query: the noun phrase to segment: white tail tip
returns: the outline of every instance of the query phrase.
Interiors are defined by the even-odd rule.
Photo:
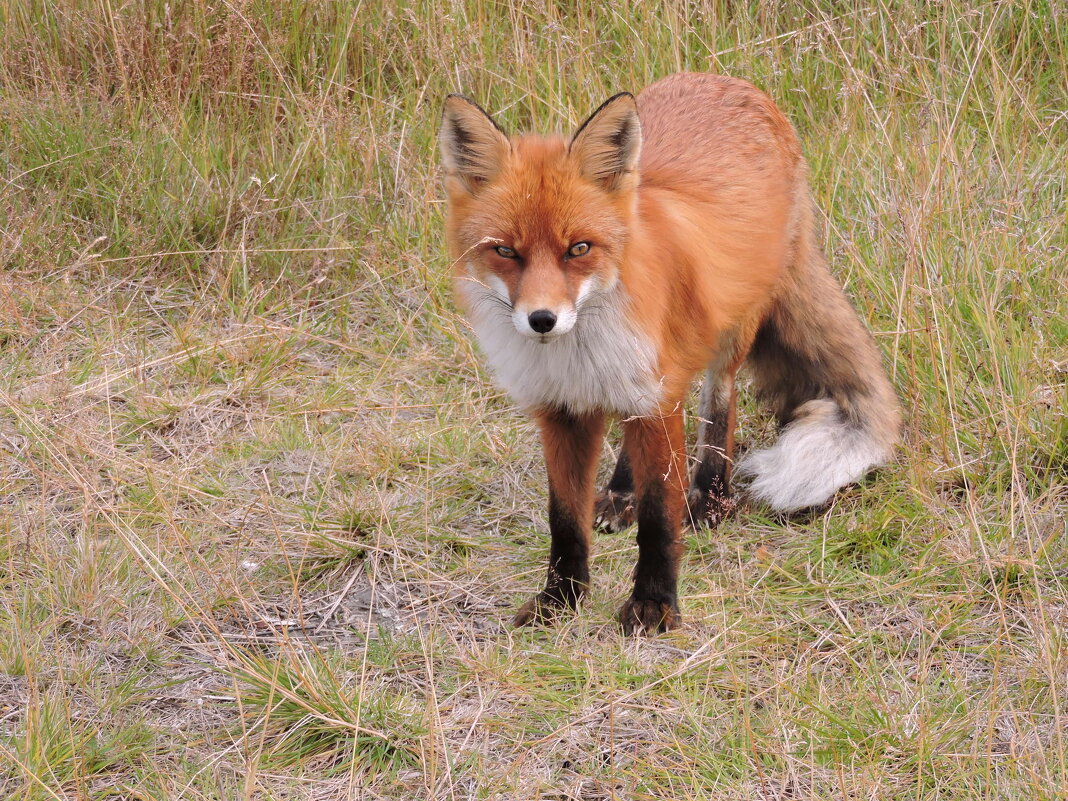
[[[850,425],[843,421],[837,405],[831,399],[815,399],[799,406],[792,421],[783,429],[779,438],[772,447],[747,454],[738,463],[735,475],[747,493],[778,511],[788,512],[822,505],[841,487],[859,480],[872,468],[887,461],[890,455],[890,448],[878,442],[868,430]]]

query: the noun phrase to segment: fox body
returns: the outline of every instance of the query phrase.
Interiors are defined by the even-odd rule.
[[[612,479],[595,504],[599,520],[610,528],[637,519],[639,554],[633,593],[619,614],[627,632],[671,628],[678,620],[676,588],[682,517],[713,522],[730,505],[736,373],[744,362],[781,423],[780,439],[770,448],[749,454],[733,472],[750,496],[784,512],[823,504],[837,491],[889,457],[898,437],[899,411],[876,348],[827,266],[815,237],[805,166],[793,128],[769,98],[744,80],[686,72],[663,79],[637,95],[618,94],[600,107],[571,137],[507,136],[477,104],[454,94],[446,101],[440,137],[448,204],[447,232],[457,294],[498,382],[539,421],[549,474],[551,551],[547,587],[517,614],[517,624],[548,618],[562,607],[575,605],[588,584],[588,553],[595,512],[594,483],[606,415],[623,417],[624,445]],[[682,407],[696,375],[703,371],[697,458],[691,471],[685,453]]]

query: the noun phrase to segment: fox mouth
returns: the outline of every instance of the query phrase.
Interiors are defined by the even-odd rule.
[[[517,333],[525,340],[542,345],[546,345],[566,337],[571,331],[571,326],[565,330],[555,329],[544,332],[536,332],[528,327],[522,328],[516,326]]]
[[[526,334],[527,338],[532,340],[539,345],[547,345],[565,338],[570,334],[570,330],[561,332],[554,331],[532,335]]]

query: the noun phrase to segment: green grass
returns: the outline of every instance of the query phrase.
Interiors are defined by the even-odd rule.
[[[608,4],[462,2],[0,2],[0,795],[14,799],[440,798],[445,799],[1061,799],[1068,784],[1068,116],[1068,13],[1059,2]],[[689,538],[682,585],[685,627],[653,640],[624,640],[612,621],[636,556],[631,534],[597,537],[593,594],[580,613],[550,630],[510,631],[509,615],[541,582],[548,543],[543,471],[534,428],[489,381],[450,297],[435,138],[442,96],[458,90],[477,99],[511,129],[569,129],[607,97],[684,68],[751,78],[785,109],[802,136],[831,262],[875,333],[907,415],[901,458],[815,516],[782,520],[753,509]],[[751,443],[771,433],[765,415],[746,404],[740,434]]]

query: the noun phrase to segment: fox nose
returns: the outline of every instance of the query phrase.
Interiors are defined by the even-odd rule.
[[[551,311],[547,309],[540,309],[529,314],[528,321],[531,328],[536,332],[540,334],[547,333],[553,329],[557,319],[556,315]]]

